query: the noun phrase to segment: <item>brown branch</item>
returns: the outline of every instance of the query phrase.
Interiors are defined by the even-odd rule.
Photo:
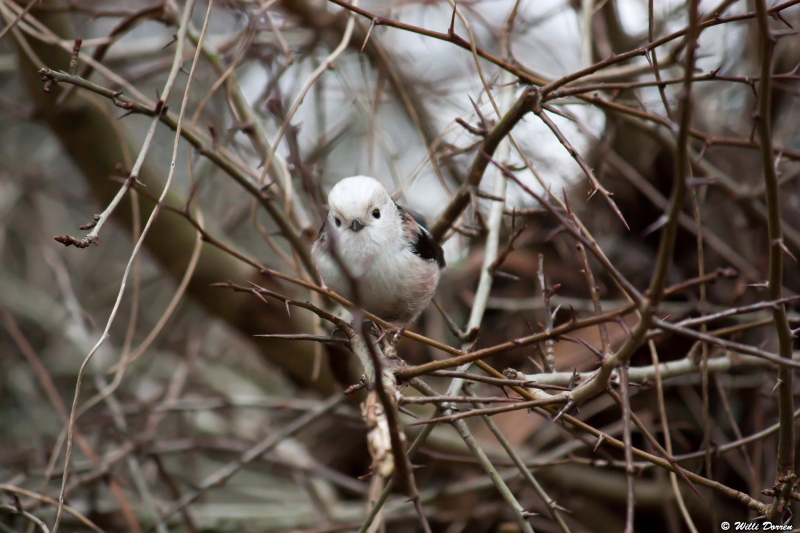
[[[565,333],[606,322],[614,321],[623,316],[636,310],[636,304],[630,304],[602,314],[581,319],[573,317],[569,321],[554,327],[550,332],[540,332],[469,353],[460,353],[455,357],[431,362],[398,370],[398,377],[405,380],[431,373],[435,371],[456,367],[466,363],[473,362],[518,348],[541,342],[550,338],[557,338]],[[675,294],[699,283],[705,283],[712,282],[721,277],[735,276],[735,272],[728,269],[719,269],[700,278],[695,278],[666,289],[664,295]],[[765,352],[758,351],[761,354],[772,355]]]
[[[271,197],[259,187],[249,172],[227,154],[227,150],[221,149],[212,142],[208,142],[191,127],[183,125],[180,130],[181,136],[193,146],[199,153],[212,161],[257,200],[273,219],[283,235],[290,243],[301,259],[306,269],[312,277],[316,278],[316,270],[311,259],[309,243],[274,204]],[[113,91],[77,76],[45,68],[39,71],[46,79],[75,85],[107,98],[115,105],[131,113],[142,114],[148,116],[159,116],[159,120],[175,132],[178,126],[177,118],[163,110],[163,106],[149,107],[125,96],[120,91]]]
[[[768,13],[765,0],[756,0],[756,6],[759,34],[761,81],[758,91],[758,110],[756,116],[756,125],[760,141],[768,213],[767,218],[770,250],[768,288],[770,299],[777,300],[781,298],[783,278],[783,258],[784,250],[781,220],[780,195],[772,151],[771,115],[772,111],[771,82],[773,54],[776,41],[769,28]],[[778,371],[778,401],[780,426],[777,451],[775,485],[778,489],[766,518],[771,521],[781,521],[788,503],[783,497],[783,491],[787,486],[790,491],[794,481],[795,435],[793,415],[794,407],[792,386],[793,372],[788,366],[781,366]],[[781,359],[792,360],[793,336],[784,305],[779,303],[772,312],[777,333]]]
[[[535,89],[527,88],[511,108],[503,117],[485,136],[479,148],[479,152],[473,161],[464,182],[431,228],[431,233],[435,240],[441,242],[446,234],[469,204],[472,193],[480,183],[489,162],[489,157],[493,155],[502,140],[533,107],[538,98],[538,93]]]
[[[591,184],[591,188],[588,194],[590,199],[597,191],[601,194],[612,209],[615,214],[623,223],[629,231],[630,228],[618,207],[611,197],[612,193],[609,192],[599,181],[592,170],[580,154],[566,138],[551,118],[544,112],[543,108],[537,106],[533,111],[545,124],[553,133],[559,141],[578,164],[588,178]]]
[[[693,483],[710,488],[747,507],[760,513],[765,513],[769,506],[740,491],[733,489],[715,481],[706,478],[684,469],[684,473]],[[593,427],[588,424],[565,413],[560,419],[598,438],[602,437],[604,442],[624,451],[625,443]],[[675,471],[673,466],[665,459],[656,456],[634,447],[631,450],[633,454],[669,471]],[[517,387],[511,387],[514,391],[524,398],[534,400],[533,395],[524,389]],[[479,366],[490,374],[496,377],[501,377],[501,374],[487,365],[479,362]],[[550,412],[545,409],[534,408],[541,413],[548,417]],[[700,454],[706,453],[701,450]],[[800,416],[800,410],[797,415]]]

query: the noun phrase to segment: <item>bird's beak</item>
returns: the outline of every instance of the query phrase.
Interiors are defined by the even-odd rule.
[[[355,232],[357,232],[361,230],[366,226],[358,220],[353,220],[350,226],[350,229]]]

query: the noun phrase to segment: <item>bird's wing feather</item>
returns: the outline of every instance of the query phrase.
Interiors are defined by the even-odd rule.
[[[408,208],[397,206],[404,211],[409,215],[423,228],[428,231],[430,230],[429,226],[428,226],[426,218],[421,214]]]
[[[396,204],[399,212],[403,221],[406,238],[408,239],[412,252],[422,258],[428,260],[435,260],[441,270],[446,264],[443,250],[440,244],[434,240],[427,228],[425,217]]]

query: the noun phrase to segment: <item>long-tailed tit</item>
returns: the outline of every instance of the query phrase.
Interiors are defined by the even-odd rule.
[[[312,254],[324,283],[334,291],[351,300],[354,296],[347,274],[340,269],[338,258],[357,284],[361,306],[366,310],[396,325],[406,325],[414,321],[428,305],[434,294],[445,262],[442,248],[431,236],[422,217],[399,206],[380,182],[370,177],[357,176],[343,179],[334,186],[328,195],[329,213],[318,234],[312,250]],[[337,253],[335,258],[331,248],[333,244]]]

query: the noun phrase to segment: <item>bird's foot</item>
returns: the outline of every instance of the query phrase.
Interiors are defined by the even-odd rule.
[[[380,342],[385,334],[384,330],[381,327],[370,320],[364,319],[364,321],[366,324],[368,332],[379,340]],[[350,322],[351,328],[355,331],[360,332],[362,331],[361,324],[356,322],[356,318]]]
[[[401,328],[397,330],[391,334],[388,342],[392,347],[396,346],[399,341],[403,336],[406,330],[406,326],[402,326]]]
[[[343,339],[349,341],[346,345],[349,349],[350,336],[340,327],[335,327],[330,334],[330,338],[334,340]]]

